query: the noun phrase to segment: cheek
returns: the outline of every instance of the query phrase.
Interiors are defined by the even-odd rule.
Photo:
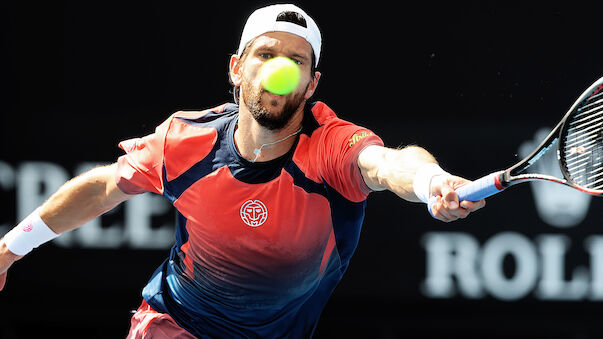
[[[242,83],[241,88],[243,89],[245,88],[249,90],[255,90],[260,84],[260,82],[257,76],[256,77],[256,72],[252,72],[246,71],[248,72],[242,72]]]
[[[262,63],[251,60],[245,63],[243,70],[242,69],[244,75],[248,80],[249,81],[256,82],[256,80],[259,80],[259,75]]]
[[[314,91],[313,84],[313,79],[309,78],[307,78],[306,81],[303,86],[301,89],[304,94],[305,97],[308,98],[312,95]]]
[[[256,70],[251,70],[244,73],[244,81],[249,87],[256,88],[260,88],[261,84],[261,80],[259,76],[259,72]]]

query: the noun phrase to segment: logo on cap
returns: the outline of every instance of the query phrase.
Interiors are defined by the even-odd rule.
[[[266,206],[259,200],[248,200],[241,206],[240,213],[241,218],[246,225],[253,227],[257,227],[263,224],[266,220],[268,216],[268,212]]]

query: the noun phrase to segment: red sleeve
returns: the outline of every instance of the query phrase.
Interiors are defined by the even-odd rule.
[[[139,194],[147,191],[162,194],[164,188],[162,174],[165,139],[172,117],[171,117],[155,129],[155,133],[149,135],[141,138],[136,138],[123,141],[119,143],[119,147],[127,153],[117,159],[118,167],[116,177],[117,186],[125,193],[130,194]]]
[[[361,151],[368,146],[373,145],[384,146],[383,141],[370,130],[332,116],[326,119],[325,123],[314,133],[318,132],[316,143],[317,154],[317,169],[320,175],[330,186],[334,188],[348,200],[358,202],[365,200],[371,190],[365,183],[357,163],[358,156]]]

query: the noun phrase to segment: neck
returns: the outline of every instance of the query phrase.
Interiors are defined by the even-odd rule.
[[[289,151],[295,142],[297,134],[301,131],[301,127],[303,118],[303,103],[292,117],[288,124],[278,130],[270,130],[258,124],[249,111],[244,103],[240,103],[240,107],[238,124],[234,136],[235,144],[240,154],[246,159],[255,162],[259,162],[270,161],[283,155]],[[257,150],[262,150],[259,154]]]

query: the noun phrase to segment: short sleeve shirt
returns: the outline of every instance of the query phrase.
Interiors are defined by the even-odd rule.
[[[167,198],[176,208],[178,221],[174,245],[168,258],[156,271],[143,291],[143,298],[156,310],[169,313],[182,327],[199,337],[308,337],[313,332],[323,307],[345,271],[358,242],[367,197],[370,192],[363,179],[357,164],[358,153],[370,145],[383,145],[382,140],[371,131],[341,119],[324,103],[318,102],[306,107],[301,133],[288,153],[272,161],[253,163],[239,155],[234,142],[234,133],[238,119],[238,105],[226,104],[205,111],[177,112],[171,116],[150,135],[121,142],[120,147],[127,153],[118,159],[117,185],[126,193],[154,192]]]

